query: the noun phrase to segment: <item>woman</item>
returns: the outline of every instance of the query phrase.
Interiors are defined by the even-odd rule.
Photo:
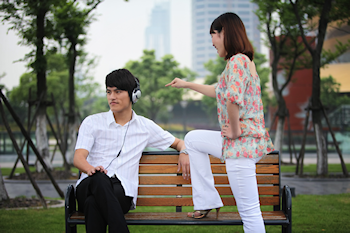
[[[255,164],[267,153],[273,150],[272,142],[265,127],[261,95],[260,80],[253,61],[254,55],[253,48],[247,36],[244,25],[239,17],[233,13],[226,13],[221,15],[213,21],[210,30],[213,45],[217,50],[219,56],[224,58],[227,62],[226,68],[222,73],[218,83],[214,86],[195,84],[176,78],[170,83],[166,85],[178,88],[188,88],[203,94],[217,99],[217,110],[221,131],[195,130],[188,133],[185,137],[185,144],[190,157],[191,179],[193,192],[194,212],[188,213],[188,217],[201,218],[206,217],[210,210],[215,208],[218,216],[219,210],[223,205],[220,196],[215,188],[208,153],[226,161],[226,168],[231,188],[235,198],[240,215],[242,219],[245,232],[266,232],[261,214],[255,169]]]

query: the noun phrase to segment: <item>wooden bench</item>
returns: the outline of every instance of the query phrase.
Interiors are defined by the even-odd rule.
[[[183,179],[181,173],[177,173],[178,152],[163,151],[161,152],[144,152],[140,162],[139,177],[139,189],[137,202],[137,206],[174,206],[174,212],[167,213],[163,212],[156,212],[149,213],[132,211],[125,215],[126,220],[128,225],[243,225],[238,212],[220,212],[219,218],[216,220],[215,211],[211,211],[206,218],[200,219],[187,218],[187,213],[182,212],[182,206],[193,206],[191,185],[189,181]],[[282,225],[282,232],[291,232],[291,206],[292,198],[290,189],[287,185],[281,189],[280,165],[279,152],[272,152],[259,161],[256,172],[261,206],[271,206],[271,210],[262,212],[265,225]],[[223,202],[225,206],[236,206],[227,178],[225,166],[218,158],[211,157],[212,169],[217,189],[222,197]],[[76,211],[76,203],[74,191],[74,186],[68,186],[65,201],[65,213],[66,231],[71,233],[76,232],[76,224],[85,224],[84,215]]]

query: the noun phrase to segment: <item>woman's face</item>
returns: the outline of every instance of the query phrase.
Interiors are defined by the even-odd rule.
[[[219,56],[221,57],[225,57],[227,53],[225,49],[224,42],[224,30],[222,29],[220,33],[216,30],[214,30],[214,33],[211,33],[212,41],[213,45],[216,49]]]

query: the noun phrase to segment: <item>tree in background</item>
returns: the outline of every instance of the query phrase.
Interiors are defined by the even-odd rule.
[[[273,104],[273,100],[270,99],[266,85],[269,80],[269,72],[270,72],[269,68],[263,66],[267,61],[265,55],[258,53],[254,53],[254,61],[256,65],[256,70],[259,75],[260,79],[261,90],[263,103],[264,107],[264,111],[266,111],[268,105]],[[222,58],[218,56],[215,60],[209,60],[208,62],[204,63],[204,67],[210,72],[205,78],[204,84],[208,85],[212,85],[218,82],[219,75],[224,71],[227,62]],[[205,110],[210,117],[212,112],[216,112],[216,108],[217,104],[216,99],[207,96],[203,96],[202,100],[205,106]],[[216,117],[215,119],[210,120],[217,121]]]
[[[49,53],[46,55],[47,59],[47,81],[48,87],[47,91],[50,101],[52,96],[53,96],[59,119],[58,125],[55,123],[55,130],[57,135],[63,134],[67,131],[67,127],[63,127],[66,117],[65,113],[69,106],[68,89],[68,85],[69,73],[65,55],[57,53]],[[35,72],[29,72],[21,75],[19,86],[14,87],[7,93],[10,103],[23,123],[27,122],[27,114],[28,103],[34,98],[36,91],[36,84],[37,82]],[[77,63],[77,69],[78,73],[75,91],[77,95],[76,106],[79,109],[87,106],[83,106],[84,102],[90,99],[94,99],[96,95],[101,89],[98,83],[95,82],[92,77],[88,75],[90,69],[94,67],[94,59],[88,60],[83,56],[81,56]],[[46,109],[48,115],[52,122],[56,123],[55,118],[54,110],[51,106]],[[60,139],[60,149],[63,156],[66,145]],[[65,166],[69,167],[66,157],[62,158]],[[61,128],[62,132],[58,132]]]
[[[262,32],[266,34],[267,41],[266,46],[270,48],[272,57],[271,58],[272,84],[274,93],[277,103],[277,111],[271,122],[270,129],[274,123],[275,119],[277,119],[276,133],[274,143],[275,148],[281,152],[282,152],[285,123],[289,113],[283,94],[284,90],[292,80],[295,70],[310,67],[310,63],[308,57],[305,57],[306,51],[305,47],[300,39],[300,34],[297,26],[298,24],[294,16],[292,7],[288,2],[269,0],[252,0],[259,6],[255,13],[258,16],[260,23],[259,27]],[[284,71],[284,80],[278,80],[278,71]]]
[[[44,38],[52,38],[52,22],[48,19],[47,15],[58,1],[59,0],[47,0],[43,1],[39,0],[17,0],[15,1],[2,1],[0,8],[1,16],[4,21],[8,21],[13,26],[9,29],[15,30],[22,39],[22,44],[33,47],[33,51],[26,55],[26,58],[31,60],[31,67],[36,76],[36,96],[39,106],[39,111],[36,118],[36,144],[39,152],[49,169],[53,169],[49,161],[49,150],[46,126],[46,108],[48,104],[46,101],[47,95],[47,88],[46,75],[47,63],[45,55],[48,48],[45,48]],[[36,167],[37,171],[42,171],[43,167],[40,163],[36,163]]]
[[[290,3],[293,7],[295,16],[297,20],[302,39],[312,58],[313,79],[312,88],[311,107],[313,128],[315,133],[317,156],[317,175],[328,175],[328,158],[325,138],[323,133],[322,120],[323,116],[321,100],[321,87],[320,70],[322,63],[322,57],[323,45],[325,38],[328,24],[332,22],[344,22],[349,24],[350,20],[350,5],[348,0],[326,0],[322,1],[314,0],[298,0],[294,1],[290,0]],[[316,33],[316,45],[314,46],[308,41],[306,37],[310,33]]]
[[[179,63],[175,61],[172,55],[165,55],[159,62],[156,59],[154,50],[144,50],[143,55],[139,61],[130,61],[124,66],[128,70],[140,80],[140,85],[142,93],[141,99],[133,107],[138,114],[143,115],[153,120],[155,120],[160,111],[166,111],[166,106],[172,105],[181,101],[184,90],[181,89],[168,88],[164,85],[170,82],[176,77],[190,81],[194,80],[195,74],[187,68],[179,68]]]
[[[77,129],[79,124],[76,115],[77,115],[75,99],[75,77],[77,58],[83,54],[84,54],[82,50],[86,42],[86,36],[87,30],[93,19],[92,11],[103,1],[99,0],[93,0],[87,1],[84,7],[81,6],[83,2],[79,5],[79,2],[75,0],[69,0],[65,1],[61,1],[53,10],[55,28],[54,26],[55,38],[59,43],[62,46],[67,50],[67,63],[69,67],[68,91],[69,101],[69,105],[67,113],[68,117],[68,130],[67,135],[63,135],[63,139],[66,158],[69,164],[73,164],[74,149],[76,142]]]

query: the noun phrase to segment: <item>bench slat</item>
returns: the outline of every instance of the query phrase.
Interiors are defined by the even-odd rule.
[[[174,185],[187,184],[191,184],[189,180],[185,180],[180,176],[140,176],[139,179],[139,184],[142,185]],[[259,175],[261,176],[257,176],[257,180],[258,184],[279,184],[279,179],[278,175]],[[226,176],[214,176],[215,185],[216,184],[228,184],[228,177]]]
[[[140,164],[177,164],[178,162],[178,155],[154,155],[148,154],[141,157]],[[278,154],[270,154],[265,156],[257,163],[260,164],[278,164],[279,162]],[[223,164],[220,159],[210,155],[210,160],[211,164]]]
[[[157,164],[158,165],[150,164],[152,165],[146,164],[148,165],[142,164],[144,165],[140,165],[139,172],[141,174],[156,174],[154,173],[161,174],[172,174],[177,173],[177,165],[167,165],[161,164],[163,165]],[[256,173],[259,174],[278,174],[279,172],[279,166],[277,165],[257,164],[256,167]],[[226,174],[226,169],[225,165],[213,165],[211,166],[213,174]]]
[[[178,198],[174,197],[174,198],[169,197],[163,198],[150,198],[138,197],[137,202],[137,206],[193,206],[193,202],[191,197]],[[260,200],[260,205],[278,205],[279,203],[279,197],[277,196],[264,196],[259,198]],[[234,206],[236,205],[235,201],[233,197],[222,197],[222,200],[225,206]]]
[[[185,221],[188,220],[194,220],[187,217],[187,212],[171,212],[173,213],[165,212],[159,212],[155,213],[151,212],[134,212],[132,211],[125,215],[126,221],[139,220],[160,220],[169,219]],[[286,217],[283,211],[262,211],[262,215],[264,220],[286,220]],[[218,220],[241,220],[240,216],[238,212],[220,212]],[[209,221],[216,220],[216,214],[214,210],[209,213],[207,217],[203,219],[197,219],[193,221]],[[82,213],[77,212],[72,215],[70,219],[77,220],[84,220],[86,216]]]
[[[157,187],[151,186],[153,187],[139,187],[138,191],[138,195],[192,195],[192,188],[190,187]],[[258,187],[259,193],[261,195],[279,195],[279,187],[277,186],[264,186],[262,187]],[[233,195],[230,187],[216,187],[220,195]]]

